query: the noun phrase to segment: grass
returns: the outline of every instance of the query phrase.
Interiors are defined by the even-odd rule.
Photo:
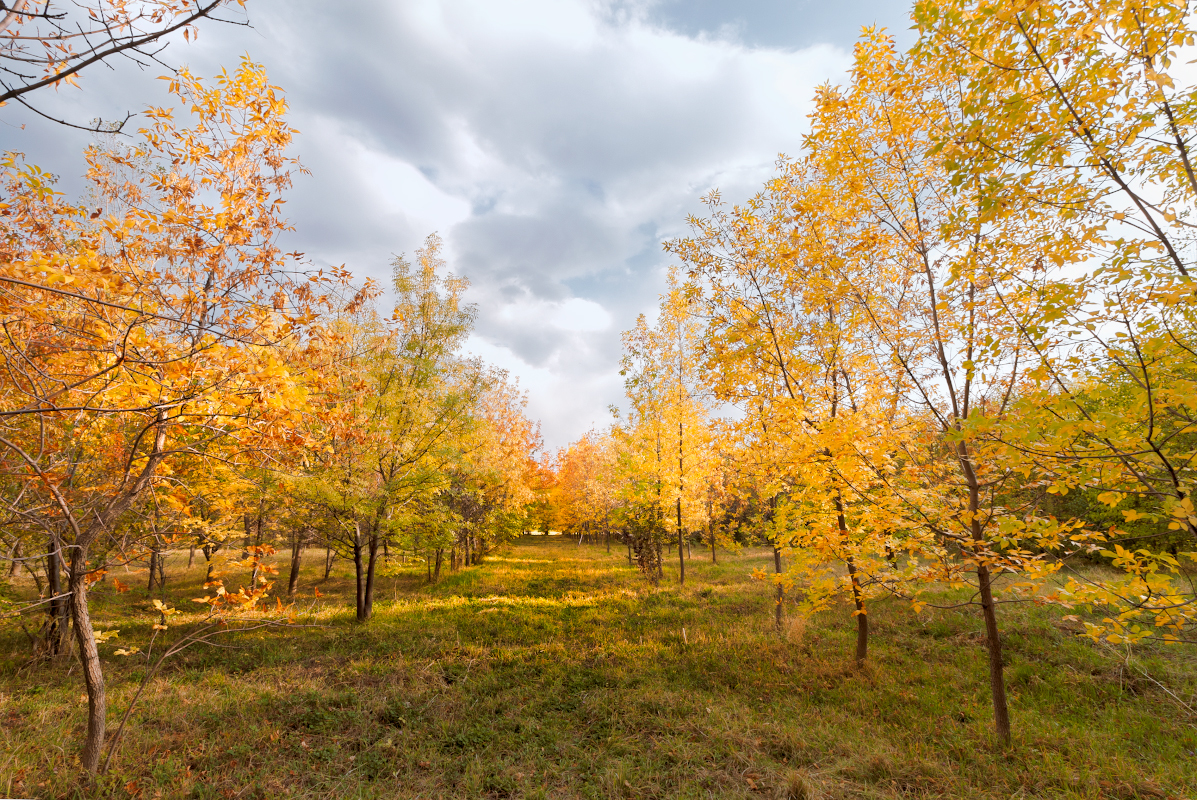
[[[1197,719],[1183,707],[1197,694],[1197,670],[1191,652],[1177,648],[1140,651],[1131,659],[1078,638],[1058,610],[1027,605],[1002,607],[1015,742],[1006,749],[993,742],[981,621],[973,610],[913,612],[900,601],[873,604],[870,661],[863,669],[851,666],[855,627],[846,605],[774,633],[768,586],[751,580],[751,570],[772,560],[764,551],[748,550],[712,565],[695,551],[683,589],[669,578],[655,590],[629,569],[620,553],[557,538],[526,537],[479,565],[447,576],[435,588],[423,585],[423,567],[397,567],[381,581],[373,621],[361,626],[352,621],[352,567],[341,562],[314,600],[311,582],[322,573],[322,552],[305,561],[300,620],[314,627],[245,634],[233,649],[192,650],[179,657],[146,687],[113,770],[86,796],[228,798],[827,798],[1193,798],[1197,789]],[[86,706],[79,671],[68,664],[30,665],[23,633],[0,630],[0,796],[73,797]],[[118,718],[144,673],[143,662],[111,656],[115,647],[146,643],[151,622],[149,595],[136,588],[125,594],[98,592],[94,613],[102,628],[121,628],[119,642],[101,645],[109,682],[111,719]],[[202,569],[185,570],[177,554],[168,565],[168,595],[181,606],[197,594]],[[115,576],[141,586],[146,573]]]

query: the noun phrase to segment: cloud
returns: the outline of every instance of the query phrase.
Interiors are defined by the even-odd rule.
[[[365,0],[345,5],[256,0],[249,5],[253,30],[206,25],[197,46],[171,45],[170,57],[189,60],[195,72],[209,75],[248,51],[286,91],[299,136],[294,149],[313,174],[298,180],[287,207],[294,230],[285,245],[386,284],[393,254],[413,251],[432,230],[442,233],[452,270],[470,278],[480,320],[470,347],[523,378],[550,445],[563,445],[606,417],[605,407],[622,400],[619,333],[655,305],[668,261],[660,243],[686,232],[685,215],[702,210],[697,198],[716,186],[731,201],[748,198],[770,173],[778,152],[797,153],[816,84],[845,77],[850,40],[814,34],[778,2],[747,16],[739,2],[598,2],[594,0]],[[162,85],[141,75],[95,73],[84,77],[85,90],[48,97],[49,110],[81,117],[168,102]],[[61,153],[81,150],[80,136],[51,128],[46,147],[26,132],[5,139],[69,166]],[[761,37],[770,15],[792,27],[794,46]],[[42,165],[69,175],[71,167]]]

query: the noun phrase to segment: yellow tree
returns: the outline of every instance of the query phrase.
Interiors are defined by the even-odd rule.
[[[1040,259],[1022,269],[987,269],[984,274],[1004,296],[1007,327],[1026,349],[1032,378],[1021,395],[1016,423],[995,430],[1011,463],[1056,496],[1077,490],[1125,519],[1109,531],[1108,554],[1127,574],[1116,582],[1094,582],[1077,573],[1065,597],[1108,605],[1115,613],[1089,631],[1119,641],[1162,634],[1165,639],[1182,638],[1192,622],[1195,598],[1178,559],[1197,551],[1197,520],[1192,499],[1197,438],[1193,240],[1193,210],[1197,195],[1192,146],[1197,122],[1197,88],[1181,66],[1197,37],[1190,3],[1082,0],[1001,3],[984,0],[954,0],[946,3],[919,3],[914,14],[922,35],[913,57],[962,87],[959,111],[939,135],[953,183],[978,187],[978,204],[961,210],[960,224],[990,228],[994,239],[1006,238],[1029,217],[1052,227]],[[1039,290],[1041,301],[1027,304],[1028,288]]]
[[[285,227],[279,194],[288,184],[292,162],[284,153],[293,133],[285,121],[286,103],[259,66],[246,62],[208,87],[184,71],[169,83],[195,119],[191,128],[177,124],[169,110],[151,109],[142,144],[128,151],[88,150],[89,176],[104,213],[62,202],[44,174],[9,155],[3,164],[0,228],[0,304],[7,332],[0,344],[0,443],[8,514],[48,533],[49,553],[69,553],[65,591],[88,694],[88,725],[81,763],[86,773],[96,772],[104,740],[107,706],[98,643],[88,609],[88,585],[104,566],[95,560],[96,545],[115,534],[123,518],[161,478],[164,465],[197,456],[213,441],[270,435],[285,428],[305,397],[278,357],[278,347],[316,318],[322,283],[298,282],[275,238]]]
[[[711,426],[699,370],[701,321],[695,316],[693,302],[679,282],[677,270],[670,269],[666,294],[662,294],[656,323],[650,326],[642,315],[633,330],[624,334],[623,372],[634,417],[640,421],[640,445],[654,457],[641,459],[646,465],[651,463],[656,483],[657,514],[663,520],[666,515],[672,517],[679,560],[679,582],[684,585],[687,531],[703,530],[707,523],[706,478],[712,467]]]

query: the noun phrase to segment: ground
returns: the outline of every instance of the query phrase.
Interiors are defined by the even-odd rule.
[[[323,550],[307,553],[293,627],[240,635],[235,649],[197,648],[175,657],[151,680],[136,707],[110,773],[84,793],[75,782],[86,704],[77,666],[30,663],[28,642],[18,628],[0,627],[0,794],[6,797],[383,798],[1197,798],[1197,721],[1190,706],[1197,691],[1197,667],[1192,650],[1172,647],[1119,653],[1079,638],[1060,610],[1027,604],[1001,607],[1014,735],[1009,748],[994,743],[981,621],[975,609],[914,611],[898,600],[873,604],[870,659],[862,669],[851,664],[856,625],[843,605],[803,622],[789,609],[784,632],[774,631],[769,585],[752,579],[752,568],[772,566],[763,549],[721,554],[717,566],[695,549],[683,588],[671,574],[655,589],[629,568],[623,553],[558,537],[525,537],[476,565],[425,585],[423,566],[397,565],[381,581],[373,621],[353,622],[351,565],[339,561],[330,580],[323,582]],[[120,637],[102,645],[114,727],[145,672],[142,656],[116,657],[116,648],[145,644],[153,620],[143,572],[115,571],[95,594],[95,615],[102,629],[120,628]],[[201,593],[202,567],[185,570],[186,551],[168,560],[167,598],[181,607]],[[111,591],[113,577],[136,587],[125,593]]]

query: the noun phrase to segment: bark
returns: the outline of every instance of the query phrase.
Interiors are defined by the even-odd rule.
[[[356,522],[354,530],[352,547],[355,570],[355,579],[356,619],[361,622],[364,618],[365,580],[362,541],[360,526],[360,522]]]
[[[81,759],[84,772],[89,775],[94,775],[98,768],[106,730],[106,690],[98,650],[88,608],[86,570],[82,549],[76,549],[73,556],[69,579],[70,591],[70,612],[73,620],[80,660],[88,697],[87,734]]]
[[[779,580],[776,585],[775,626],[779,632],[782,630],[784,609],[783,607],[784,597],[784,586]],[[782,562],[780,547],[774,546],[773,550],[775,570],[775,574],[781,575],[782,571]]]
[[[325,565],[323,579],[328,581],[335,559],[335,554],[330,543],[326,547]]]
[[[717,564],[716,549],[716,537],[713,524],[709,522],[708,524],[710,541],[711,559],[712,564]]]
[[[991,690],[996,735],[1004,745],[1010,742],[1010,722],[1004,680],[1000,635],[996,618],[996,608],[993,597],[990,571],[978,553],[976,572],[977,574],[987,638]],[[972,464],[966,444],[962,442],[956,445],[969,492],[970,530],[973,540],[978,546],[983,542],[984,536],[980,522],[980,483]]]
[[[685,578],[685,554],[683,546],[684,531],[682,525],[682,509],[680,493],[676,503],[676,516],[678,539],[679,577],[679,584],[684,586]],[[681,463],[679,456],[679,468]],[[680,422],[679,424],[679,433],[680,431]]]
[[[365,579],[364,597],[362,610],[359,614],[359,621],[367,621],[372,615],[372,608],[375,580],[375,574],[380,541],[379,532],[379,527],[376,521],[371,531],[368,542],[368,560]]]
[[[152,592],[155,587],[157,577],[159,553],[156,549],[151,549],[149,564],[149,576],[147,588],[147,592]]]
[[[855,660],[859,665],[867,659],[868,632],[868,619],[859,580],[853,559],[850,556],[847,560],[847,566],[851,582],[854,602],[856,610],[857,630],[857,638]]]
[[[291,561],[290,572],[288,582],[288,596],[292,597],[296,596],[299,578],[301,558],[303,546],[303,534],[296,531],[292,544]]]
[[[188,569],[192,569],[194,562],[194,557],[196,548],[194,543],[192,543],[189,548]]]
[[[439,582],[439,577],[441,570],[443,558],[443,549],[439,548],[435,552],[435,570],[432,579],[433,583]]]
[[[20,560],[22,556],[22,542],[18,538],[11,552],[10,559],[11,561],[7,577],[12,578],[16,576],[20,564]]]
[[[47,576],[48,582],[47,586],[51,599],[49,610],[50,616],[46,641],[49,655],[56,655],[63,651],[67,632],[68,606],[68,598],[64,596],[61,580],[62,571],[61,540],[56,532],[51,535],[46,563]]]
[[[849,555],[845,560],[849,575],[855,609],[855,613],[857,624],[857,638],[855,660],[857,664],[863,663],[867,657],[868,635],[868,620],[863,596],[863,592],[853,558]],[[834,503],[837,513],[837,524],[841,538],[847,545],[849,537],[843,506],[842,498],[837,489]]]
[[[627,552],[628,566],[631,567],[633,566],[633,557],[631,537],[626,535]]]

